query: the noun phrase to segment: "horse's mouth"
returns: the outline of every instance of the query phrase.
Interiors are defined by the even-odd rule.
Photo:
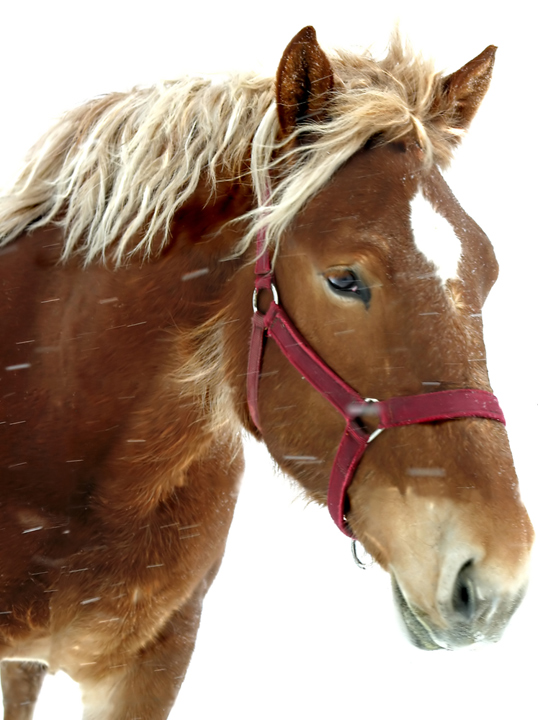
[[[394,599],[412,643],[418,648],[424,650],[432,650],[445,649],[434,640],[430,630],[424,621],[419,618],[408,604],[394,576],[392,580]]]

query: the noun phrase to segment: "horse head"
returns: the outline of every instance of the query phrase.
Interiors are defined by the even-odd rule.
[[[306,28],[294,38],[284,53],[277,76],[278,159],[272,161],[266,193],[267,213],[276,218],[278,199],[300,209],[274,245],[262,235],[273,256],[271,281],[279,303],[310,349],[350,388],[376,401],[466,390],[490,393],[482,328],[481,308],[497,276],[497,263],[488,237],[458,204],[439,171],[471,121],[490,83],[495,48],[491,47],[451,76],[422,78],[428,89],[421,101],[419,87],[408,104],[423,104],[420,123],[412,113],[407,123],[377,120],[368,138],[363,116],[354,131],[351,93],[362,94],[362,84],[342,77],[317,43],[313,28]],[[356,420],[371,439],[347,487],[345,521],[351,533],[391,576],[395,600],[413,642],[422,649],[455,648],[483,640],[496,641],[521,600],[527,584],[533,530],[518,492],[518,483],[504,425],[489,416],[462,417],[391,427],[373,437],[381,419],[375,401],[360,406]],[[345,426],[340,414],[285,356],[269,332],[257,392],[256,424],[275,461],[304,487],[311,498],[326,504],[328,483]],[[382,115],[382,98],[364,95],[365,113]],[[270,304],[269,284],[262,285],[255,304],[262,315]],[[358,148],[339,160],[338,132]],[[321,161],[318,177],[303,170]],[[357,67],[365,77],[370,69]]]

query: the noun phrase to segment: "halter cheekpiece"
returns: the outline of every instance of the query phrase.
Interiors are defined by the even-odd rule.
[[[346,520],[347,492],[359,463],[370,442],[383,430],[400,426],[472,417],[488,418],[505,424],[505,419],[496,397],[488,391],[464,388],[445,391],[432,391],[419,395],[395,397],[380,401],[362,397],[336,374],[310,346],[294,325],[280,304],[268,252],[265,248],[265,234],[263,230],[257,236],[257,258],[255,266],[255,286],[253,298],[253,314],[247,378],[247,395],[250,414],[255,426],[262,432],[258,407],[259,381],[266,337],[273,338],[283,354],[305,379],[337,409],[346,421],[346,427],[333,463],[328,490],[328,507],[332,518],[342,532],[353,538]],[[369,433],[360,422],[361,416],[371,413],[375,401],[375,414],[379,421],[377,429]],[[258,309],[258,293],[263,290],[272,292],[272,299],[266,314]]]

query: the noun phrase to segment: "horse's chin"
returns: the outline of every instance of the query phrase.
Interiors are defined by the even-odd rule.
[[[392,576],[392,584],[394,600],[397,608],[406,630],[409,638],[413,645],[422,650],[430,650],[449,649],[440,645],[435,641],[429,628],[414,612],[407,602],[395,578]]]

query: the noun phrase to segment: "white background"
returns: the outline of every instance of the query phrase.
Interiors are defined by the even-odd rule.
[[[447,178],[460,202],[491,236],[501,265],[501,277],[486,306],[485,319],[491,381],[504,409],[525,501],[536,520],[538,505],[536,459],[538,400],[536,373],[536,163],[535,19],[528,0],[499,4],[489,1],[437,3],[417,0],[377,3],[337,0],[305,10],[306,4],[280,0],[267,4],[248,2],[171,2],[95,1],[83,5],[59,0],[3,4],[0,14],[0,182],[5,182],[28,147],[61,111],[98,94],[188,73],[251,69],[273,75],[283,48],[303,25],[314,24],[322,47],[374,45],[381,52],[397,17],[417,48],[436,58],[440,69],[455,70],[491,43],[500,46],[492,88]],[[305,505],[287,479],[275,474],[263,448],[251,442],[247,448],[247,471],[222,570],[206,600],[197,647],[184,686],[171,717],[196,720],[220,717],[239,719],[353,718],[500,718],[538,715],[536,684],[536,591],[534,587],[499,645],[477,651],[423,653],[412,648],[401,634],[392,605],[388,577],[377,568],[363,573],[353,565],[347,540],[333,527],[325,510]],[[36,720],[81,717],[76,687],[60,675],[47,681]]]

